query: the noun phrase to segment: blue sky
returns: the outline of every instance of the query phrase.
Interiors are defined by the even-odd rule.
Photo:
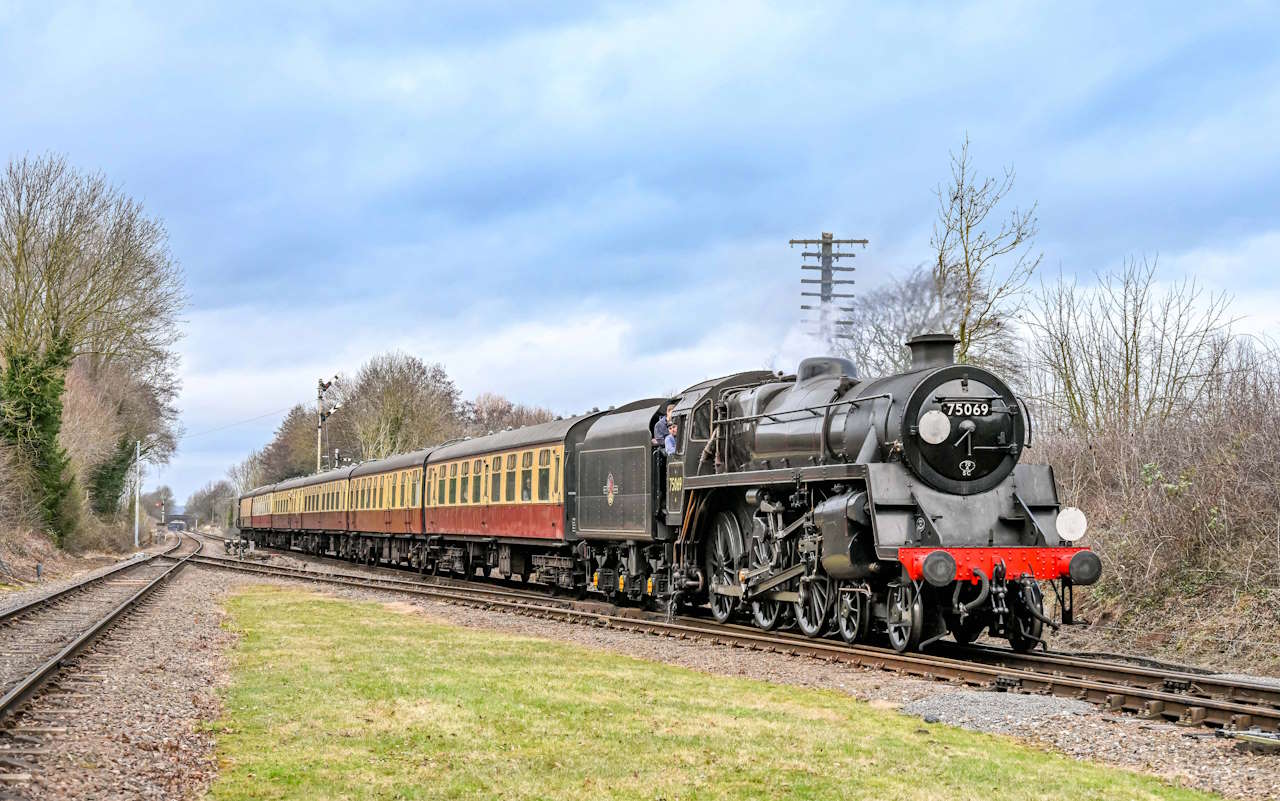
[[[566,412],[661,393],[711,374],[791,360],[798,309],[798,255],[785,242],[825,230],[872,240],[857,260],[862,289],[926,260],[935,185],[947,175],[947,154],[968,132],[981,170],[1017,167],[1019,202],[1038,201],[1046,269],[1088,276],[1131,255],[1159,255],[1166,279],[1188,275],[1236,295],[1243,326],[1267,331],[1280,317],[1280,283],[1274,267],[1280,232],[1280,15],[1268,4],[974,4],[548,3],[82,4],[0,2],[0,156],[59,151],[80,167],[101,170],[166,222],[193,298],[182,353],[184,444],[174,463],[149,475],[185,495],[271,436],[277,417],[199,434],[307,400],[317,377],[354,369],[374,352],[396,347],[445,364],[469,397],[489,389]]]

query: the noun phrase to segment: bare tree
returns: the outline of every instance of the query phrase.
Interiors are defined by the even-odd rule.
[[[82,475],[110,456],[122,434],[122,428],[116,414],[117,408],[102,386],[94,383],[82,365],[74,363],[67,376],[59,441],[66,451],[77,474]]]
[[[1017,367],[1016,355],[1008,347],[1017,337],[1010,324],[1022,308],[1027,283],[1043,258],[1033,247],[1038,228],[1035,203],[1024,211],[1014,207],[1005,215],[1003,208],[1013,189],[1016,177],[1012,168],[1006,168],[1002,177],[977,178],[971,159],[967,135],[959,152],[951,155],[951,181],[937,188],[938,214],[930,244],[935,254],[933,268],[939,312],[958,339],[957,360],[982,363],[1009,370]]]
[[[227,472],[227,479],[237,497],[246,493],[267,483],[264,478],[261,451],[253,451],[245,459],[229,468]]]
[[[238,495],[231,483],[225,479],[208,483],[189,497],[184,507],[184,513],[195,516],[199,521],[221,526],[227,525],[230,520],[230,514]]]
[[[34,512],[26,479],[22,472],[15,448],[0,441],[0,541],[9,533],[35,528],[39,522],[38,517]]]
[[[427,363],[417,357],[397,352],[392,352],[373,357],[363,365],[353,379],[344,378],[338,382],[337,394],[343,410],[335,418],[336,428],[357,442],[364,459],[375,459],[424,447],[459,435],[462,431],[466,411],[460,399],[460,393],[441,365]]]
[[[1034,330],[1033,359],[1042,378],[1037,399],[1065,425],[1083,432],[1115,431],[1134,432],[1196,409],[1221,381],[1223,368],[1231,343],[1227,296],[1204,292],[1194,281],[1184,280],[1160,292],[1155,286],[1156,261],[1129,259],[1119,275],[1100,275],[1096,287],[1084,288],[1066,278],[1041,288],[1030,324]]]
[[[486,392],[481,394],[467,405],[467,429],[470,434],[477,436],[513,428],[517,428],[553,420],[556,414],[546,408],[515,403],[504,397],[495,393]]]
[[[939,286],[928,267],[918,267],[905,277],[851,299],[849,316],[855,324],[849,327],[843,349],[864,376],[879,376],[904,371],[910,366],[910,355],[905,345],[907,340],[918,334],[945,332],[954,315],[954,299],[938,297]]]
[[[180,336],[176,318],[185,302],[181,272],[168,249],[167,235],[160,221],[146,216],[141,206],[107,183],[103,176],[77,173],[59,156],[11,161],[0,179],[0,341],[7,350],[30,353],[43,351],[65,342],[73,355],[91,355],[100,359],[123,356],[168,360],[170,348]]]

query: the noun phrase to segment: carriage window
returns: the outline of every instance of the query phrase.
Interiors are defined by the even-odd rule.
[[[379,509],[383,508],[385,496],[386,480],[385,476],[377,480],[377,486],[376,488],[377,494],[375,502],[375,508]]]
[[[470,463],[464,462],[461,467],[461,486],[459,500],[460,504],[467,504],[469,501],[469,489],[470,485],[469,474]]]
[[[711,424],[711,401],[707,400],[696,409],[693,415],[691,437],[696,440],[706,440],[710,438]]]
[[[411,501],[411,506],[415,508],[419,506],[420,476],[415,473],[412,480]]]
[[[532,500],[532,451],[527,451],[522,454],[521,459],[521,500],[527,502]]]
[[[448,503],[451,505],[457,503],[457,480],[458,464],[454,463],[449,466],[450,477],[449,482]]]
[[[515,468],[516,458],[515,454],[509,454],[506,458],[505,491],[504,499],[508,502],[515,502],[516,479]]]
[[[550,453],[549,449],[542,449],[538,455],[538,492],[537,497],[539,501],[544,501],[549,500],[550,494]]]
[[[560,468],[561,456],[558,451],[554,456],[553,491],[557,497],[560,495]]]
[[[489,497],[491,503],[496,503],[500,502],[502,498],[501,491],[501,479],[502,473],[500,469],[500,460],[494,459],[495,466],[491,468]]]
[[[406,492],[408,478],[407,473],[401,473],[400,479],[399,506],[406,506],[407,493]]]

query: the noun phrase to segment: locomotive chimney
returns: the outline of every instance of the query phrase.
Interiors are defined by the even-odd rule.
[[[955,363],[954,350],[959,341],[952,334],[942,333],[917,335],[906,343],[911,353],[911,369],[916,370],[948,366]]]

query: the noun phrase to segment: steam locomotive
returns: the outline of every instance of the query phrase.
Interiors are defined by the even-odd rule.
[[[837,634],[850,643],[884,636],[896,651],[923,648],[947,635],[965,644],[988,632],[1024,652],[1042,642],[1044,627],[1072,622],[1074,586],[1096,583],[1102,571],[1097,554],[1077,545],[1087,526],[1079,509],[1061,508],[1051,467],[1019,462],[1032,437],[1027,408],[1001,379],[986,369],[954,362],[955,338],[935,333],[910,340],[911,368],[900,374],[863,381],[848,360],[832,357],[806,358],[793,376],[756,370],[705,381],[678,394],[669,413],[679,432],[675,454],[667,455],[651,435],[667,399],[644,399],[621,407],[470,439],[253,490],[240,499],[239,526],[257,544],[473,577],[478,571],[666,609],[705,604],[719,622],[745,617],[764,630],[793,625],[809,637]],[[1042,582],[1056,594],[1059,620],[1046,614]]]

